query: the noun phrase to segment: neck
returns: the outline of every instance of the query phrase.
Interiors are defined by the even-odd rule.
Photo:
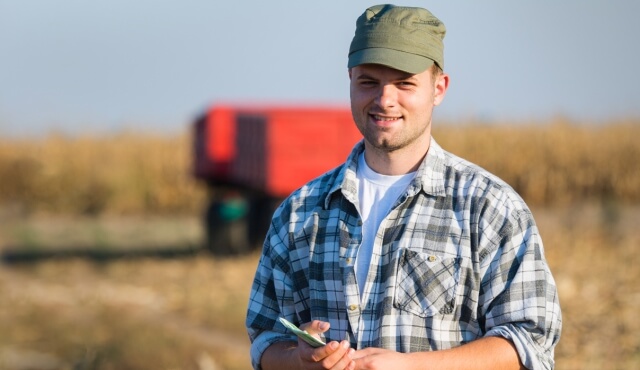
[[[429,149],[430,143],[430,136],[425,140],[417,141],[406,147],[392,151],[387,151],[383,149],[374,147],[365,141],[365,151],[364,153],[367,164],[371,169],[380,174],[393,176],[402,175],[416,171],[422,162]]]

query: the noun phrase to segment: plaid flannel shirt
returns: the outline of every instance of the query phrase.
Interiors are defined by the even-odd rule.
[[[257,370],[263,353],[273,342],[298,340],[277,321],[281,316],[298,325],[317,319],[331,323],[325,335],[327,341],[349,339],[353,348],[379,347],[402,352],[430,351],[453,348],[485,336],[499,336],[509,339],[515,344],[521,360],[529,369],[551,369],[554,365],[553,354],[561,332],[561,314],[556,286],[545,259],[541,239],[529,209],[511,187],[486,171],[445,151],[432,139],[430,148],[413,181],[381,224],[374,243],[370,267],[363,292],[359,291],[354,269],[356,256],[362,239],[362,222],[357,209],[356,157],[364,148],[362,141],[355,147],[345,164],[308,183],[288,197],[274,214],[253,283],[246,322],[252,344],[251,351],[252,364]]]

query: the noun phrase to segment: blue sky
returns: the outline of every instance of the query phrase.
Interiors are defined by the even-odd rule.
[[[180,131],[206,106],[219,101],[348,104],[347,51],[355,26],[355,20],[366,7],[377,3],[369,1],[297,1],[129,0],[0,0],[0,135],[22,135],[41,134],[54,130],[70,133],[111,132],[123,129]],[[543,120],[560,114],[583,122],[605,121],[621,117],[640,117],[640,42],[639,1],[630,0],[592,1],[568,0],[562,1],[405,1],[397,5],[426,6],[447,25],[445,43],[445,68],[452,80],[445,102],[437,108],[436,120]]]

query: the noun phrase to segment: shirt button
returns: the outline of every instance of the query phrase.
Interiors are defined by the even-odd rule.
[[[348,308],[350,311],[354,311],[358,309],[358,305],[354,304],[350,305],[349,304]]]
[[[433,262],[437,260],[437,257],[433,255],[431,255],[426,259],[430,262]]]
[[[352,260],[352,258],[346,258],[346,262],[347,264],[351,264]]]

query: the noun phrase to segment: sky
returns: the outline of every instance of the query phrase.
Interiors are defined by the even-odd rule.
[[[122,130],[180,132],[209,105],[224,102],[255,103],[348,105],[347,53],[358,16],[368,7],[379,2],[355,0],[299,1],[219,0],[0,0],[0,135],[39,135],[54,131],[72,134],[116,132]],[[560,116],[579,122],[603,122],[626,117],[640,117],[640,21],[640,0],[441,1],[406,1],[395,5],[422,6],[432,11],[448,27],[445,39],[445,70],[452,78],[444,103],[436,109],[435,119],[443,121],[484,120],[521,121],[544,120]]]

